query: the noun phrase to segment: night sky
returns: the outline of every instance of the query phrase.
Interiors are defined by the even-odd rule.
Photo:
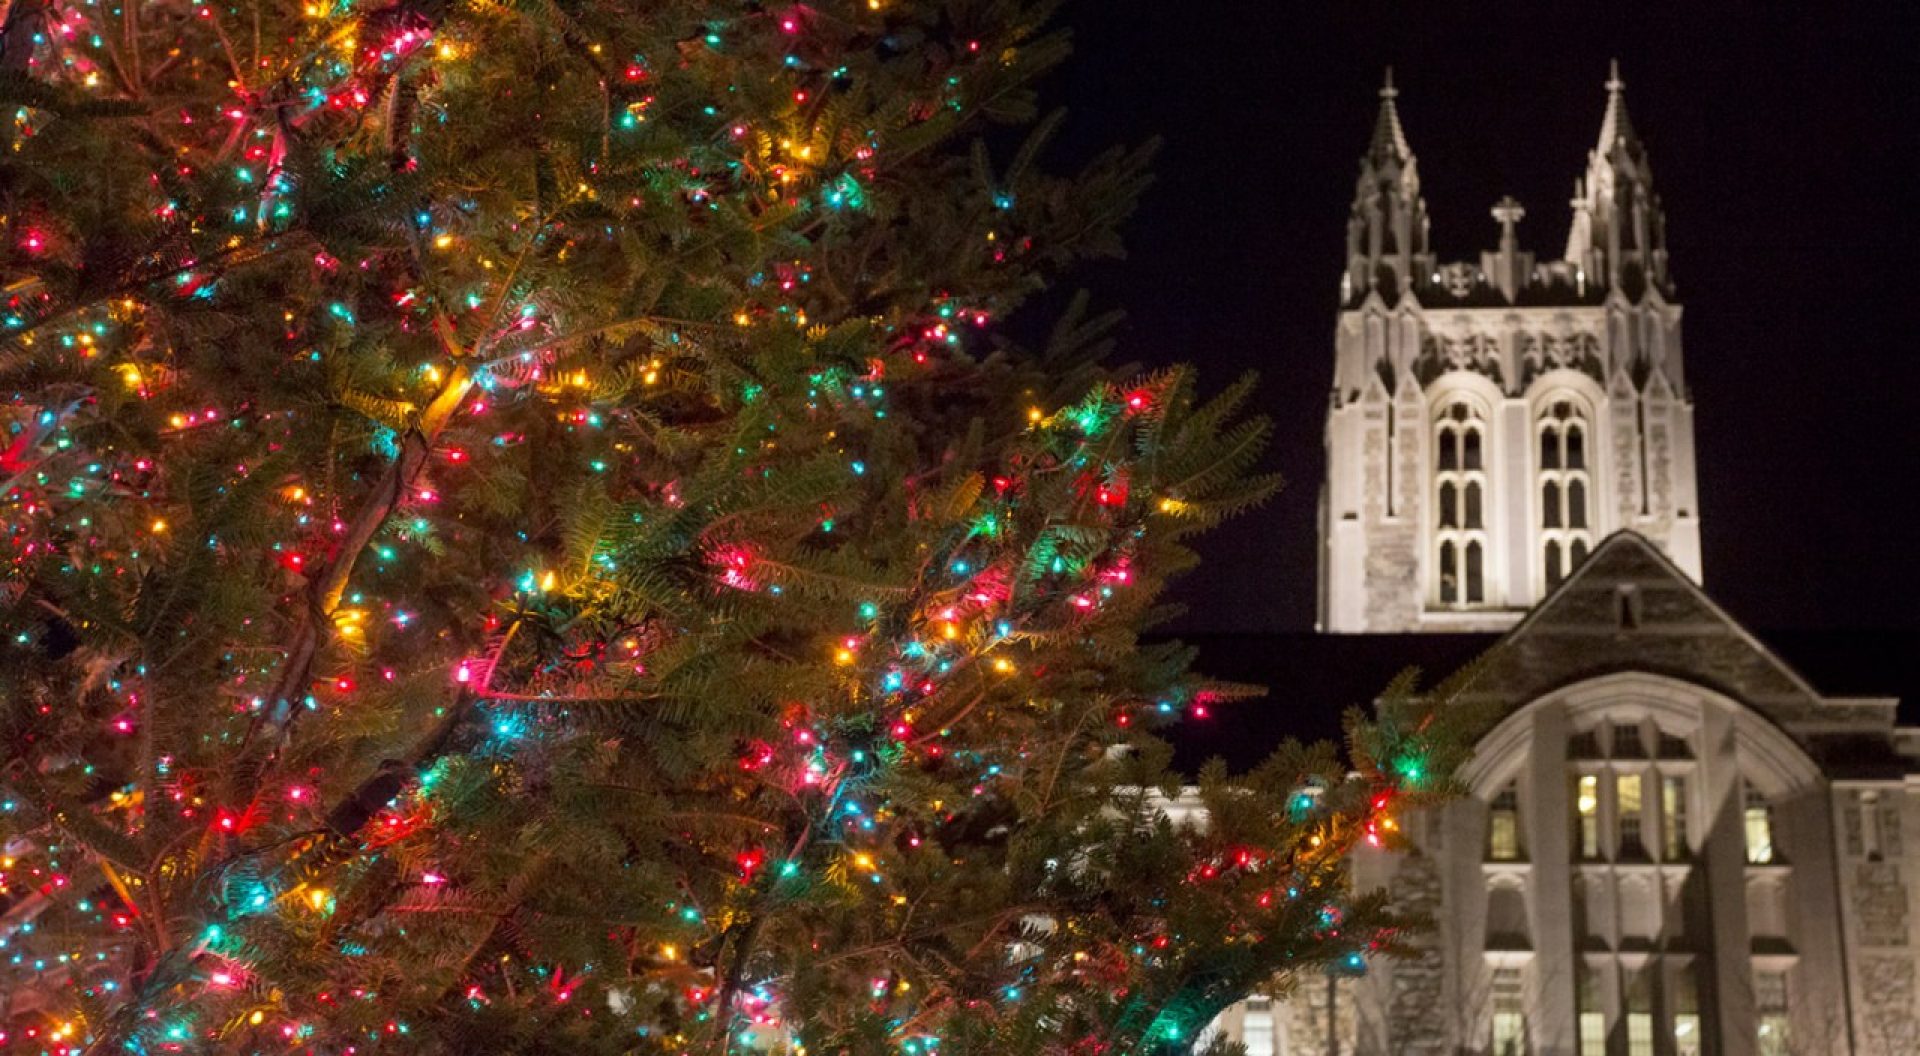
[[[1315,513],[1345,220],[1359,161],[1373,123],[1382,66],[1394,66],[1402,120],[1418,161],[1440,260],[1473,259],[1496,240],[1490,205],[1510,193],[1528,208],[1521,245],[1551,260],[1564,248],[1572,187],[1598,134],[1609,57],[1619,57],[1631,116],[1650,152],[1656,190],[1663,196],[1696,412],[1706,585],[1718,601],[1754,629],[1920,628],[1920,533],[1913,522],[1920,479],[1920,298],[1920,66],[1920,15],[1854,5],[1841,14],[1703,3],[1587,6],[1588,16],[1544,15],[1539,4],[1083,0],[1068,7],[1077,53],[1046,93],[1071,116],[1053,157],[1065,167],[1107,145],[1163,137],[1157,183],[1128,229],[1129,258],[1088,268],[1077,277],[1101,305],[1127,310],[1121,357],[1153,364],[1191,360],[1213,388],[1248,368],[1261,371],[1260,409],[1277,423],[1270,462],[1290,483],[1268,507],[1198,542],[1206,563],[1177,592],[1192,608],[1178,628],[1188,632],[1304,631],[1313,621]]]

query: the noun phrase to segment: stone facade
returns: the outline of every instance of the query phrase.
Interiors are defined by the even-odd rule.
[[[1632,533],[1617,533],[1485,655],[1467,695],[1492,699],[1503,718],[1479,740],[1461,799],[1407,821],[1408,852],[1364,852],[1354,861],[1356,885],[1385,889],[1436,924],[1405,959],[1370,964],[1335,1023],[1338,1048],[1355,1056],[1451,1056],[1496,1053],[1495,1012],[1509,1011],[1514,1056],[1907,1056],[1920,1051],[1920,883],[1920,732],[1894,726],[1894,700],[1824,697],[1720,609],[1655,544]],[[1325,1003],[1300,1005],[1314,982],[1274,1001],[1274,1019],[1318,1028],[1285,1032],[1303,1043],[1250,1045],[1252,1056],[1302,1056],[1327,1052]]]
[[[1502,718],[1478,741],[1462,798],[1404,821],[1409,850],[1360,852],[1353,876],[1435,922],[1402,959],[1371,962],[1362,976],[1289,980],[1291,989],[1231,1008],[1216,1027],[1258,1056],[1915,1056],[1920,1038],[1920,731],[1895,725],[1896,701],[1824,696],[1702,591],[1692,425],[1659,204],[1615,74],[1600,137],[1578,191],[1564,259],[1540,266],[1517,246],[1518,203],[1500,202],[1501,244],[1476,266],[1437,264],[1427,246],[1425,206],[1389,85],[1353,204],[1327,434],[1328,481],[1322,496],[1320,630],[1331,632],[1505,631],[1477,666],[1467,694]]]
[[[1479,263],[1438,264],[1429,249],[1416,160],[1401,129],[1391,86],[1383,90],[1379,122],[1355,189],[1326,431],[1328,478],[1321,498],[1322,538],[1319,627],[1333,633],[1504,629],[1549,592],[1604,536],[1626,528],[1655,541],[1697,581],[1701,575],[1691,400],[1685,386],[1678,305],[1666,269],[1664,222],[1641,143],[1626,118],[1622,85],[1612,80],[1600,143],[1590,155],[1564,260],[1541,262],[1519,246],[1516,228],[1525,211],[1506,198],[1493,211],[1502,228],[1498,249],[1482,253]],[[1449,446],[1470,431],[1470,445]]]

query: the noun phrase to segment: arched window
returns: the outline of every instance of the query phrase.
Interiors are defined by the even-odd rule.
[[[1539,444],[1538,481],[1541,568],[1545,589],[1553,590],[1583,561],[1592,547],[1591,484],[1587,455],[1588,424],[1584,407],[1570,399],[1559,399],[1542,405],[1536,424]]]
[[[1430,549],[1435,565],[1430,595],[1441,608],[1467,608],[1487,604],[1486,557],[1488,544],[1486,526],[1489,481],[1485,468],[1487,421],[1478,407],[1461,397],[1437,406],[1435,418],[1434,499],[1433,536]]]

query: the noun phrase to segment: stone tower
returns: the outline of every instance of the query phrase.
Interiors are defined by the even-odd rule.
[[[1499,242],[1475,260],[1439,263],[1431,251],[1417,163],[1401,122],[1389,73],[1351,207],[1325,439],[1328,471],[1320,502],[1318,627],[1333,633],[1503,630],[1570,575],[1604,536],[1628,528],[1651,540],[1696,583],[1701,577],[1691,398],[1684,381],[1679,307],[1668,272],[1664,220],[1644,145],[1628,117],[1618,69],[1609,78],[1600,135],[1576,188],[1563,259],[1542,261],[1520,246],[1518,227],[1526,211],[1508,196],[1492,206]]]

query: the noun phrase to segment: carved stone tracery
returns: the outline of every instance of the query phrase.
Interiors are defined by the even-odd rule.
[[[1415,375],[1423,386],[1449,371],[1464,370],[1483,374],[1499,384],[1501,380],[1499,341],[1490,334],[1472,333],[1457,337],[1428,333],[1423,336],[1420,356],[1415,364]]]
[[[1593,333],[1560,334],[1528,332],[1521,336],[1522,388],[1538,376],[1556,369],[1571,369],[1581,371],[1597,381],[1604,381],[1599,338]]]

